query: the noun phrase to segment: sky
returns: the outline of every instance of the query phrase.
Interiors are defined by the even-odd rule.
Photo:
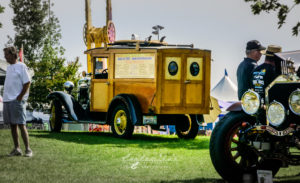
[[[290,13],[287,18],[286,23],[281,29],[277,29],[277,15],[274,13],[263,13],[260,15],[253,15],[249,4],[243,0],[131,0],[112,0],[112,15],[116,30],[116,40],[121,40],[130,39],[133,33],[138,35],[142,41],[151,34],[153,25],[161,25],[165,27],[161,32],[160,36],[166,36],[165,41],[171,44],[193,44],[197,48],[211,50],[213,60],[211,66],[211,88],[213,88],[224,75],[224,70],[227,69],[228,74],[234,83],[237,83],[236,78],[236,71],[239,64],[245,56],[245,49],[247,41],[255,39],[260,41],[265,46],[272,44],[281,45],[284,51],[300,50],[300,36],[296,37],[292,36],[291,29],[300,19],[300,6],[296,6]],[[85,22],[85,0],[50,0],[54,5],[51,9],[60,22],[62,35],[61,44],[66,50],[65,57],[70,61],[74,60],[78,56],[82,65],[81,70],[86,70],[86,57],[83,52],[86,48],[83,41],[83,26]],[[10,0],[1,0],[0,4],[5,7],[5,12],[0,15],[0,22],[4,25],[0,30],[0,48],[2,51],[8,40],[6,35],[14,36],[14,28],[11,21],[13,13],[9,5]],[[106,18],[106,0],[91,0],[92,6],[92,22],[95,27],[104,27]],[[0,59],[4,60],[3,52],[0,50]],[[263,63],[263,56],[259,63]]]

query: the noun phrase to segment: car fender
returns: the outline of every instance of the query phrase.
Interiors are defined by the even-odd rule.
[[[242,111],[242,108],[241,101],[237,101],[239,102],[236,102],[229,106],[226,110],[227,111]]]
[[[61,103],[65,108],[70,118],[75,121],[78,121],[78,118],[74,110],[74,103],[75,99],[70,95],[64,92],[60,91],[57,91],[50,93],[47,97],[48,100],[57,100],[61,102]]]
[[[113,110],[117,105],[121,103],[125,104],[125,105],[129,111],[130,115],[130,118],[133,124],[133,125],[137,125],[142,124],[142,115],[140,103],[139,104],[137,97],[131,94],[119,94],[113,98],[109,106],[108,112],[107,115],[107,123],[111,124],[112,121],[111,116],[113,112]]]

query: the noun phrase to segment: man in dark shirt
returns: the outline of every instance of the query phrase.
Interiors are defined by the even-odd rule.
[[[281,52],[281,47],[279,46],[273,45],[269,45],[265,53],[264,54],[266,55],[264,63],[255,68],[253,72],[253,77],[252,82],[254,90],[255,91],[260,94],[260,95],[263,99],[265,95],[265,88],[279,75],[275,70],[275,63],[280,61],[280,59],[273,54],[276,53]]]
[[[266,55],[264,63],[255,68],[253,72],[252,83],[253,84],[251,88],[253,88],[260,96],[263,99],[262,102],[265,103],[265,88],[279,75],[275,70],[275,64],[279,62],[280,64],[280,59],[274,55],[274,53],[281,52],[281,46],[269,45],[265,53],[262,53]],[[265,109],[262,108],[261,107],[257,113],[257,117],[262,124],[266,124],[266,114]]]
[[[241,100],[242,95],[249,89],[251,88],[252,84],[252,73],[255,68],[256,68],[257,64],[257,63],[260,59],[262,55],[260,51],[265,50],[265,47],[261,45],[259,41],[255,40],[254,40],[247,42],[246,51],[246,56],[247,56],[239,65],[237,71],[238,91],[238,99]]]

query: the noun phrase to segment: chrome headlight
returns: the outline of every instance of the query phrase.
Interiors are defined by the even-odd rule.
[[[276,101],[273,101],[269,106],[267,110],[267,118],[271,125],[272,124],[274,126],[279,126],[284,122],[285,118],[285,110],[284,106],[280,103]]]
[[[289,97],[289,107],[293,113],[297,114],[295,115],[300,115],[300,90],[296,90],[292,92]]]
[[[69,92],[70,93],[74,87],[74,86],[73,82],[70,81],[66,81],[64,84],[64,86],[65,90]]]
[[[260,98],[259,94],[251,90],[248,90],[248,91],[244,93],[241,99],[242,109],[243,107],[244,112],[250,115],[251,115],[255,114],[258,110],[260,106]]]

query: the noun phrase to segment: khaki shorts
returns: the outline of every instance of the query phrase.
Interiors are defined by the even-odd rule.
[[[5,102],[3,104],[3,115],[4,123],[7,124],[26,124],[26,102],[22,100],[23,101],[13,100],[15,101]]]

